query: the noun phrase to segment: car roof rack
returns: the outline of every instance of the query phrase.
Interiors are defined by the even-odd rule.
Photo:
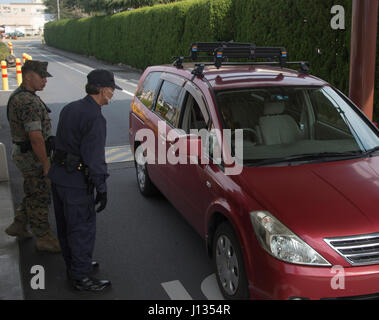
[[[309,73],[309,63],[304,61],[300,62],[287,62],[287,50],[282,47],[257,47],[256,45],[249,43],[227,42],[196,42],[191,45],[189,56],[183,56],[173,57],[176,59],[173,65],[182,70],[184,60],[188,60],[197,61],[201,59],[212,59],[214,63],[207,63],[195,64],[195,68],[192,73],[196,76],[202,77],[204,68],[205,66],[214,65],[218,69],[223,65],[278,65],[282,68],[289,64],[300,64],[300,72],[307,74]],[[230,59],[247,59],[247,62],[231,62]],[[263,59],[268,61],[262,62],[257,62],[256,59]],[[278,60],[276,62],[272,60]]]

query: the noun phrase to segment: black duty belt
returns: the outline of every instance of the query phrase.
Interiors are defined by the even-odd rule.
[[[76,171],[74,170],[80,171],[84,171],[85,175],[88,170],[88,166],[84,164],[80,156],[75,155],[61,150],[55,150],[55,151],[53,155],[53,163],[61,167],[65,167],[66,171],[70,173]]]
[[[77,171],[79,171],[83,173],[87,184],[87,188],[88,194],[93,194],[95,186],[92,182],[89,177],[89,170],[87,165],[83,163],[81,157],[67,152],[62,150],[55,150],[52,159],[54,164],[65,168],[66,172],[71,173]]]

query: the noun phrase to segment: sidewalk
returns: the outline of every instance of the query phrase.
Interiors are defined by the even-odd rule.
[[[7,180],[8,175],[7,162],[5,154],[5,147],[0,142],[0,300],[23,300],[23,293],[21,283],[19,257],[19,248],[18,241],[14,238],[7,235],[4,231],[13,221],[14,215],[14,210],[11,191],[10,184]]]

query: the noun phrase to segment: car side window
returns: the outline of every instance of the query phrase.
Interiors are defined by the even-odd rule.
[[[185,96],[182,117],[179,127],[187,133],[185,134],[198,134],[202,139],[203,145],[203,151],[209,158],[213,159],[212,161],[218,164],[222,162],[221,149],[217,139],[217,135],[213,124],[209,116],[209,113],[204,101],[204,97],[197,96],[197,101],[192,94],[187,91]],[[202,106],[203,108],[200,107],[201,100],[203,101]]]
[[[158,96],[157,103],[155,108],[155,112],[170,123],[171,125],[176,126],[178,122],[181,110],[180,97],[181,97],[182,87],[179,86],[168,81],[164,81]]]
[[[189,135],[191,130],[199,130],[208,128],[208,124],[198,103],[195,99],[191,94],[187,92],[186,94],[182,119],[180,127]]]
[[[156,91],[158,88],[158,84],[160,81],[161,72],[153,72],[149,74],[148,74],[142,84],[138,90],[136,94],[136,96],[147,108],[152,109],[156,93]]]

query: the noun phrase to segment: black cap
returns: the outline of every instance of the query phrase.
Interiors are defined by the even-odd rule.
[[[96,69],[92,71],[87,75],[88,83],[89,84],[99,87],[109,87],[114,88],[119,90],[123,90],[121,88],[115,84],[114,75],[113,73],[107,70],[101,69]]]
[[[32,71],[36,73],[43,78],[50,77],[52,77],[53,76],[49,73],[47,71],[48,62],[43,62],[35,60],[27,60],[23,66],[22,67],[22,72],[28,71]]]

